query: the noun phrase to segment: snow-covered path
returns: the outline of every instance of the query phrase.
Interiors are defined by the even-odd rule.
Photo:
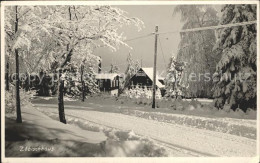
[[[155,121],[127,115],[116,113],[112,113],[95,111],[89,108],[85,110],[79,109],[70,109],[66,110],[66,116],[70,116],[79,118],[88,121],[102,125],[123,130],[133,130],[136,134],[148,137],[155,140],[165,146],[172,149],[179,150],[179,152],[184,152],[187,154],[201,156],[231,156],[236,157],[240,156],[242,157],[247,156],[247,157],[256,155],[256,140],[250,139],[243,137],[212,131],[173,124]],[[45,107],[44,110],[50,112],[57,113],[57,109]]]

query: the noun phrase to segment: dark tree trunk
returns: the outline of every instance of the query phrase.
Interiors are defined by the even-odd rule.
[[[177,74],[175,73],[174,72],[175,84],[174,82],[175,86],[174,84],[175,95],[175,99],[177,99],[178,94],[177,90],[178,84]]]
[[[81,65],[81,76],[82,90],[82,99],[83,103],[85,99],[85,83],[83,78],[84,72],[84,65]]]
[[[61,74],[63,73],[62,69],[71,59],[71,57],[73,53],[73,49],[69,50],[70,47],[68,43],[67,45],[67,49],[68,53],[67,56],[66,56],[64,61],[61,65],[59,70],[59,74],[58,91],[58,106],[59,116],[60,122],[64,123],[65,125],[66,123],[64,107],[64,98],[63,100],[64,92],[64,81],[65,80],[61,79]],[[71,11],[69,6],[69,18],[70,20],[72,19],[71,15]]]
[[[83,80],[82,87],[82,100],[84,103],[85,97],[85,84]]]
[[[51,77],[47,76],[46,72],[41,71],[39,75],[40,75],[41,83],[39,84],[39,88],[38,95],[41,96],[50,96],[49,89],[50,91],[49,83],[50,85],[50,78]]]
[[[16,118],[17,123],[22,123],[21,109],[20,104],[20,97],[19,88],[20,84],[19,73],[19,58],[18,51],[19,50],[15,49],[15,53],[16,65],[16,106],[17,116],[17,120]]]
[[[64,106],[64,101],[63,97],[64,93],[64,80],[60,79],[59,81],[59,85],[58,98],[58,106],[59,116],[60,122],[64,123],[65,125],[66,123],[65,115]]]
[[[28,91],[29,91],[30,87],[30,79],[29,81],[30,77],[30,74],[28,72],[26,75],[25,86],[25,90]]]
[[[7,60],[6,69],[6,91],[9,91],[9,60]]]
[[[117,86],[118,92],[117,96],[119,97],[120,95],[120,81],[118,76],[116,82],[117,82]]]
[[[44,92],[43,83],[43,71],[41,70],[39,74],[40,80],[39,79],[40,82],[38,86],[39,87],[38,94],[40,96],[44,96]]]
[[[16,104],[17,120],[16,118],[17,123],[22,123],[21,109],[20,104],[20,97],[19,88],[20,84],[19,73],[19,58],[18,49],[15,49],[15,53],[16,67]],[[18,6],[15,7],[16,16],[15,21],[16,19],[15,24],[15,33],[17,33],[18,29]]]

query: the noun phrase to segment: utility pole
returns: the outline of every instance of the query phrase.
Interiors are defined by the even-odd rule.
[[[158,30],[158,26],[156,26],[155,29],[155,40],[154,55],[154,60],[153,75],[153,89],[152,100],[153,98],[152,104],[152,108],[155,108],[156,104],[155,101],[156,85],[156,69],[157,53],[157,46]]]

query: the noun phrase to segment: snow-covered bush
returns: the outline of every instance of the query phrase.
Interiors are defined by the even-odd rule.
[[[161,99],[162,97],[160,89],[157,89],[156,91],[155,98],[157,99]]]
[[[9,88],[9,91],[5,91],[5,113],[8,114],[14,114],[16,109],[16,97],[15,86],[11,84]],[[20,102],[21,107],[26,106],[30,106],[32,105],[31,101],[32,97],[37,93],[34,91],[25,91],[24,89],[20,89],[20,98],[21,104]]]
[[[6,114],[11,113],[11,114],[15,113],[15,101],[16,103],[15,98],[15,91],[14,86],[10,84],[9,91],[5,91],[5,112]]]
[[[36,91],[31,91],[33,90],[27,91],[23,90],[25,89],[20,89],[20,94],[21,106],[25,106],[32,105],[31,100],[33,97],[34,95],[35,97]]]
[[[128,90],[124,90],[126,91],[124,92],[127,97],[137,99],[151,99],[152,97],[152,89],[148,89],[145,85],[143,88],[138,86],[138,85],[134,88],[132,88]],[[156,99],[161,99],[162,97],[160,89],[157,89],[156,92]]]

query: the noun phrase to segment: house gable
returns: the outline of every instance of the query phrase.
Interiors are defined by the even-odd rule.
[[[153,68],[140,68],[135,75],[134,75],[128,80],[131,81],[136,81],[132,83],[134,84],[132,85],[137,85],[138,81],[135,80],[140,80],[140,84],[141,83],[145,85],[152,85],[153,83]],[[164,86],[159,80],[158,75],[156,78],[156,84],[158,88],[164,88]],[[144,81],[145,80],[147,81]],[[131,82],[130,83],[131,85]]]

